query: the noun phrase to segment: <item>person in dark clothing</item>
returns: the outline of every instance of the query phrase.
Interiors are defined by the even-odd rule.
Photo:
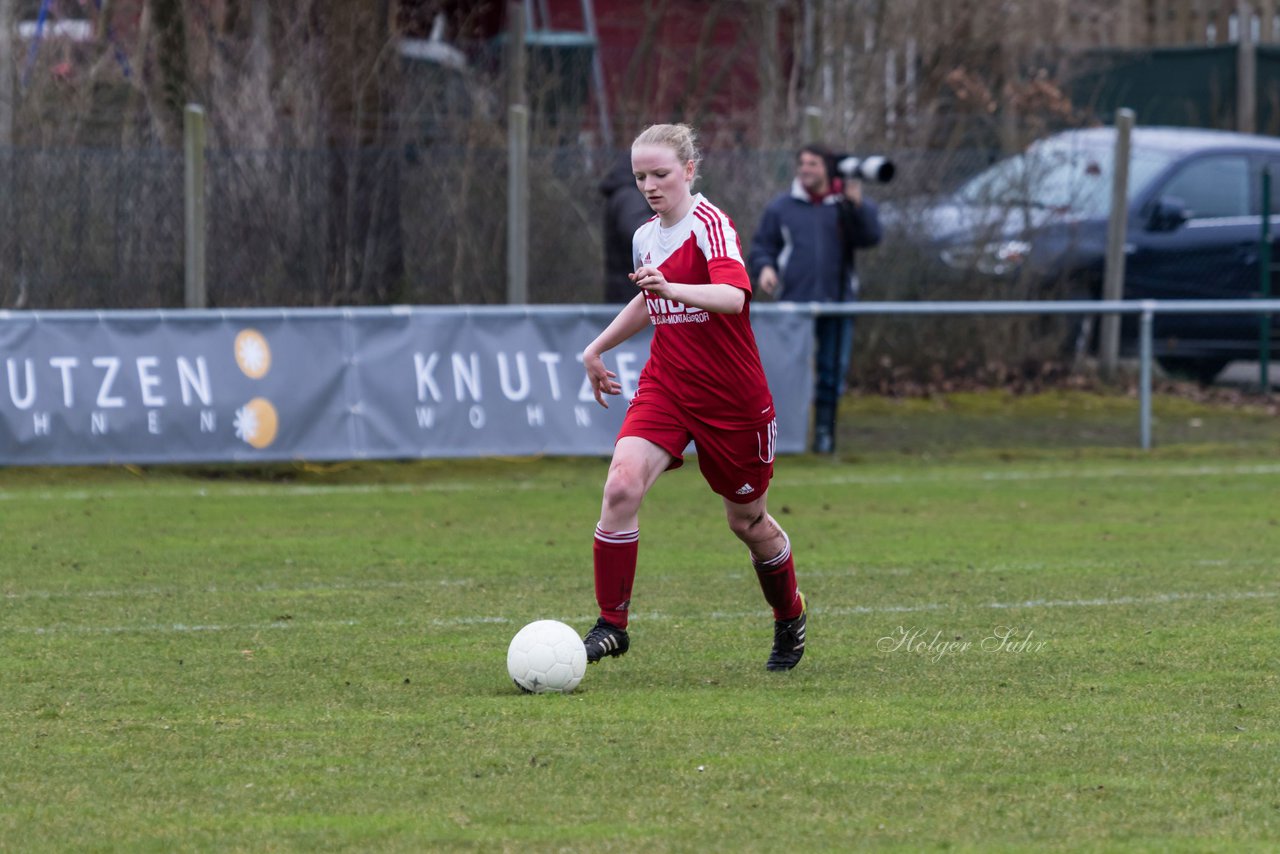
[[[632,252],[632,238],[638,228],[654,215],[643,195],[637,187],[630,160],[630,152],[624,152],[600,183],[599,190],[605,199],[604,228],[603,234],[605,275],[604,300],[610,303],[627,303],[636,296],[637,288],[630,276],[634,271]]]
[[[749,269],[763,292],[790,301],[842,302],[857,299],[858,287],[854,261],[855,250],[877,245],[883,236],[875,202],[864,196],[860,180],[845,180],[835,175],[835,158],[830,150],[820,144],[808,144],[797,153],[795,177],[790,192],[779,195],[766,208],[752,242],[748,260]],[[849,367],[853,337],[853,317],[816,317],[816,375],[813,451],[832,454],[835,447],[835,428],[837,405]]]

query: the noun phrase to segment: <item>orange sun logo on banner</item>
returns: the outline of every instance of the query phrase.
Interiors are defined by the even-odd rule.
[[[271,351],[266,339],[260,332],[251,328],[245,328],[236,336],[234,348],[236,361],[243,374],[253,379],[260,379],[267,374],[271,366]]]
[[[265,449],[275,440],[278,430],[278,417],[276,409],[269,401],[263,398],[254,398],[236,411],[234,426],[236,437],[258,449]]]

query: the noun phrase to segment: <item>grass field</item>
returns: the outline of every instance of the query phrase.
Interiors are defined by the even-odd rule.
[[[782,459],[770,506],[790,533],[811,612],[807,658],[789,675],[764,672],[772,627],[748,563],[693,466],[662,479],[644,509],[630,654],[592,667],[574,695],[522,696],[505,676],[505,644],[523,622],[552,616],[585,629],[594,618],[589,557],[604,460],[482,461],[211,471],[16,470],[0,476],[0,851],[345,850],[773,851],[778,850],[1273,850],[1280,845],[1280,707],[1280,464],[1265,451],[970,454],[943,458]]]

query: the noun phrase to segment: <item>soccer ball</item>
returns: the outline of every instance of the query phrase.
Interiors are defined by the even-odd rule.
[[[585,673],[587,663],[585,647],[579,636],[570,626],[556,620],[540,620],[525,625],[514,637],[509,646],[507,658],[508,673],[519,688],[528,693],[558,692],[569,693],[579,684]]]

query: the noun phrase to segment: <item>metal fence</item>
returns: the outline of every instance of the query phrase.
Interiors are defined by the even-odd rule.
[[[48,150],[0,150],[0,299],[5,307],[83,307],[105,308],[180,304],[182,283],[183,162],[180,154],[166,151]]]
[[[246,151],[210,149],[206,152],[207,280],[210,305],[217,307],[417,304],[491,304],[505,301],[506,151],[499,146],[438,144],[391,149]],[[175,307],[183,305],[183,155],[163,149],[0,149],[0,309],[98,309]],[[547,304],[600,301],[603,291],[602,198],[597,186],[618,152],[567,147],[530,152],[530,300]],[[744,243],[749,242],[765,204],[790,184],[792,151],[709,150],[698,187],[734,218]],[[880,201],[931,197],[992,161],[994,152],[967,150],[955,154],[898,152],[899,176],[893,184],[868,189]]]
[[[867,302],[838,304],[824,303],[780,303],[774,310],[807,312],[815,316],[868,316],[989,315],[993,316],[1024,315],[1106,315],[1137,316],[1139,320],[1139,443],[1142,450],[1150,449],[1152,442],[1152,397],[1154,352],[1153,339],[1154,320],[1157,314],[1209,315],[1218,314],[1250,314],[1268,317],[1280,311],[1280,299],[1258,299],[1254,300],[1110,300],[1088,301],[1075,300],[1043,301]],[[1261,363],[1260,386],[1268,389],[1268,355],[1264,349]]]

